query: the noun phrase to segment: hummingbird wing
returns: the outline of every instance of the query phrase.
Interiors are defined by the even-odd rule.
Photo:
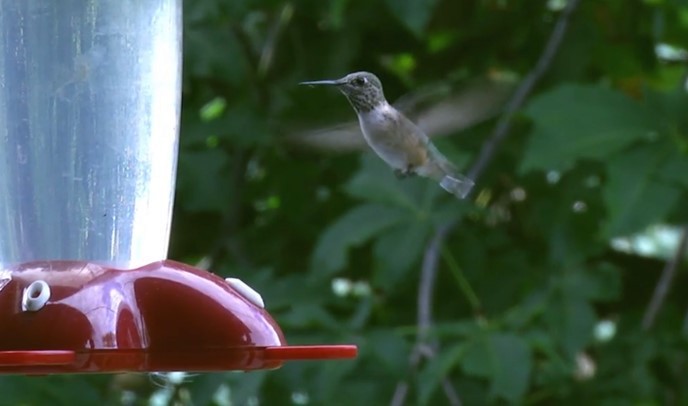
[[[431,94],[423,91],[410,93],[393,105],[416,122],[420,128],[432,137],[449,135],[493,117],[500,112],[503,104],[510,93],[512,85],[502,81],[479,81],[469,85],[460,92],[448,95],[446,89],[433,90]],[[361,150],[366,147],[366,142],[361,133],[358,121],[351,120],[340,124],[312,129],[290,132],[283,140],[289,145],[322,152],[341,153]]]

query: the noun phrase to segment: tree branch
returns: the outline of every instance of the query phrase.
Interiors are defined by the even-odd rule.
[[[550,66],[561,44],[567,29],[570,18],[577,6],[580,0],[570,0],[560,16],[546,45],[540,57],[535,66],[523,80],[508,103],[502,116],[499,120],[492,135],[483,146],[476,162],[468,173],[468,177],[476,181],[481,175],[493,157],[499,145],[506,137],[509,132],[514,115],[520,110],[525,101]]]
[[[642,328],[647,331],[652,327],[669,291],[678,267],[685,256],[688,246],[688,225],[685,225],[682,230],[679,243],[677,247],[674,255],[666,264],[658,281],[651,299],[646,310],[642,323]]]
[[[468,176],[475,181],[481,176],[485,169],[492,160],[497,149],[509,133],[513,117],[522,106],[539,81],[548,69],[562,42],[571,16],[579,4],[579,0],[570,0],[560,16],[546,45],[536,64],[521,83],[509,101],[490,138],[485,142],[477,160],[469,171]],[[417,343],[410,357],[410,370],[415,372],[423,358],[431,358],[436,351],[436,344],[429,341],[428,333],[432,325],[432,306],[435,280],[438,268],[440,249],[448,234],[459,222],[451,222],[437,228],[434,236],[427,246],[425,251],[418,294],[418,317],[417,321],[418,331]],[[399,406],[405,404],[409,385],[407,381],[399,381],[391,401],[391,406]],[[451,405],[461,405],[460,397],[448,379],[444,378],[442,384],[445,394]]]
[[[425,251],[422,267],[418,294],[417,305],[418,310],[417,314],[418,336],[419,341],[427,341],[430,328],[432,324],[432,298],[441,249],[441,247],[449,231],[453,227],[454,223],[449,223],[439,227],[436,232],[433,238],[428,245]]]
[[[423,260],[417,305],[417,321],[418,331],[417,342],[411,354],[409,361],[409,367],[411,371],[415,371],[423,358],[430,358],[434,356],[436,344],[429,339],[429,331],[432,325],[432,302],[434,287],[442,245],[448,233],[453,227],[455,223],[449,223],[439,227],[426,249]],[[409,385],[407,381],[401,381],[397,384],[390,406],[402,406],[405,402]],[[451,406],[460,406],[461,402],[459,396],[446,378],[441,382]]]

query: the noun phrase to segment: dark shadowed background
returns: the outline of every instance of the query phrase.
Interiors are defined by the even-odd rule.
[[[0,378],[0,405],[48,405],[103,404],[152,405],[361,405],[526,404],[687,405],[688,279],[685,274],[685,237],[688,221],[688,51],[688,4],[685,0],[605,1],[546,1],[482,0],[197,0],[185,2],[185,40],[182,125],[176,201],[170,257],[243,279],[261,293],[290,343],[357,343],[361,352],[356,360],[291,363],[276,371],[163,377],[142,375]],[[473,195],[461,202],[424,179],[399,180],[363,145],[349,104],[335,89],[299,87],[299,81],[336,78],[361,69],[378,74],[389,100],[408,112],[463,171],[479,175]]]

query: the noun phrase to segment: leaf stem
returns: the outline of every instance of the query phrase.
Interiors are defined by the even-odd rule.
[[[451,252],[443,245],[441,252],[444,260],[457,282],[460,289],[466,298],[473,311],[474,315],[478,316],[482,315],[482,305],[474,290]]]

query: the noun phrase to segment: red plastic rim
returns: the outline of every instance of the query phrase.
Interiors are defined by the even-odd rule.
[[[0,366],[36,366],[59,365],[68,365],[74,363],[76,356],[75,351],[61,350],[29,350],[25,351],[0,351]]]
[[[355,358],[357,354],[357,347],[354,345],[317,345],[313,346],[293,346],[267,347],[265,350],[265,359],[270,360],[278,360],[282,361],[293,360],[310,360],[333,359],[338,359]]]

